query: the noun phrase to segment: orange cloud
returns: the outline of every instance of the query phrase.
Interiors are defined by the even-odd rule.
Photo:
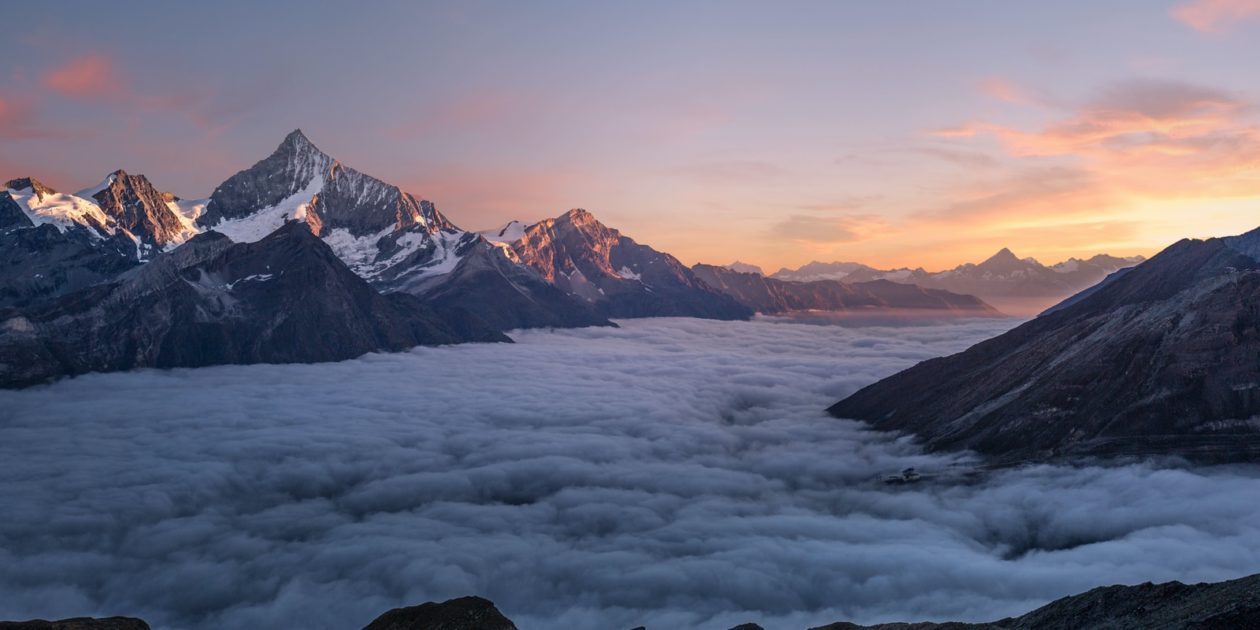
[[[97,53],[91,53],[76,58],[48,72],[43,78],[43,84],[48,88],[66,97],[80,99],[120,95],[125,90],[112,61],[104,55]]]
[[[871,214],[828,216],[820,216],[796,214],[788,217],[774,226],[771,232],[776,236],[800,243],[811,243],[826,244],[843,243],[863,240],[885,228],[885,222],[879,217]]]
[[[1174,7],[1171,11],[1172,17],[1201,32],[1221,32],[1239,21],[1260,16],[1260,0],[1192,0]]]

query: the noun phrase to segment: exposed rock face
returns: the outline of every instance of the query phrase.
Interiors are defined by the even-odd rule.
[[[1189,585],[1178,582],[1100,587],[1079,595],[1063,598],[1019,617],[978,624],[946,623],[900,623],[863,626],[842,622],[819,627],[810,630],[1077,630],[1081,629],[1142,630],[1157,628],[1165,630],[1237,630],[1260,628],[1260,574],[1230,581]]]
[[[54,621],[36,620],[17,622],[0,622],[0,630],[149,630],[150,626],[143,620],[125,617],[89,618],[84,617],[66,619]]]
[[[121,234],[105,238],[90,235],[86,229],[71,229],[63,232],[48,223],[39,226],[0,232],[0,307],[24,307],[39,301],[64,295],[109,280],[138,265],[135,242]],[[0,193],[0,206],[4,198]]]
[[[34,178],[28,177],[10,179],[5,185],[6,189],[12,189],[17,190],[28,189],[32,190],[37,197],[42,198],[56,194],[56,191],[46,186]]]
[[[304,204],[307,220],[322,237],[337,229],[346,229],[352,237],[374,236],[384,231],[404,230],[414,226],[424,226],[429,233],[453,227],[429,202],[418,200],[396,187],[347,167],[315,147],[299,129],[289,134],[270,156],[223,182],[213,193],[198,224],[213,230],[222,223],[251,217],[262,211],[284,206],[289,201],[295,208]],[[281,223],[285,217],[282,212],[276,219]]]
[[[931,449],[970,448],[1003,460],[1045,459],[1063,456],[1171,454],[1206,460],[1253,461],[1260,457],[1260,265],[1250,248],[1260,244],[1260,229],[1238,238],[1180,241],[1146,262],[1114,278],[1082,298],[956,355],[927,361],[859,391],[829,409],[836,416],[866,420],[879,429],[917,433]]]
[[[11,230],[31,227],[35,225],[22,209],[20,205],[14,200],[11,194],[7,190],[0,193],[0,232],[7,232]]]
[[[195,227],[184,223],[179,215],[172,210],[164,194],[156,189],[144,175],[130,175],[119,169],[107,178],[108,185],[93,194],[92,198],[105,213],[114,219],[117,225],[141,241],[150,253],[183,242],[196,233]]]
[[[516,626],[507,618],[488,600],[478,597],[463,597],[439,603],[428,603],[417,606],[393,609],[381,615],[362,630],[516,630]]]
[[[528,227],[520,238],[509,245],[517,257],[564,291],[585,300],[610,317],[688,316],[717,319],[746,319],[752,315],[752,310],[706,284],[674,257],[641,244],[598,222],[587,210],[575,209],[555,219],[549,219]]]
[[[1020,258],[1005,248],[979,264],[968,263],[946,271],[928,272],[921,268],[879,269],[852,262],[821,263],[813,262],[794,270],[785,268],[773,274],[772,278],[795,281],[838,280],[852,282],[887,280],[982,297],[1063,297],[1077,292],[1097,283],[1112,272],[1141,262],[1142,258],[1120,258],[1102,254],[1083,260],[1074,258],[1048,267],[1031,258]]]
[[[480,237],[467,242],[458,253],[459,263],[447,275],[423,276],[395,286],[398,290],[420,296],[426,303],[449,308],[460,308],[476,314],[497,330],[511,330],[517,328],[607,326],[614,325],[586,302],[577,299],[543,279],[536,271],[513,260],[503,248],[495,246]]]
[[[874,281],[849,284],[833,280],[822,280],[807,282],[789,282],[766,277],[753,273],[742,273],[725,267],[697,264],[691,269],[702,281],[761,313],[778,313],[803,310],[820,310],[837,311],[878,308],[895,309],[919,309],[957,312],[966,315],[998,315],[997,311],[976,297],[886,281]]]
[[[345,360],[376,350],[401,350],[415,345],[508,340],[466,313],[440,314],[409,295],[382,295],[350,271],[326,245],[301,224],[293,221],[257,243],[234,244],[219,234],[206,234],[119,277],[115,282],[86,289],[51,303],[22,310],[0,311],[0,386],[21,386],[91,371],[112,371],[146,367],[188,367],[241,363],[307,362]]]

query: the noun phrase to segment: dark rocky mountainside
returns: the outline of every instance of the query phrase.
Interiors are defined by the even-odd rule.
[[[1062,598],[1023,615],[986,623],[934,622],[880,624],[865,626],[841,621],[809,630],[1229,630],[1260,630],[1260,578],[1259,574],[1229,581],[1186,585],[1179,582],[1100,587],[1081,594]],[[478,597],[463,597],[443,602],[393,609],[379,616],[361,630],[516,630],[516,626],[488,600]],[[54,621],[0,622],[0,630],[147,630],[149,626],[139,619],[116,617],[104,619],[83,618]],[[744,623],[730,630],[762,630],[759,624]],[[642,626],[633,630],[648,630]]]
[[[1260,574],[1225,582],[1188,585],[1179,582],[1100,587],[1081,594],[1060,599],[1024,615],[988,623],[899,623],[864,626],[841,622],[815,628],[810,630],[1149,630],[1252,630],[1260,628]]]
[[[364,630],[516,630],[516,626],[497,609],[492,602],[483,598],[470,596],[450,600],[440,603],[431,602],[416,606],[393,609],[384,613],[366,626]]]
[[[758,274],[741,272],[726,267],[698,264],[691,268],[698,278],[709,285],[762,313],[768,314],[804,310],[821,310],[836,311],[883,308],[952,311],[968,315],[999,315],[996,310],[976,297],[882,280],[854,283],[847,283],[834,280],[821,280],[806,282],[794,282],[768,278]]]
[[[584,300],[609,317],[689,316],[716,319],[746,319],[752,315],[752,309],[707,285],[673,256],[640,244],[599,222],[587,210],[575,209],[555,219],[549,219],[527,227],[520,238],[508,244],[519,260],[568,293]]]
[[[34,227],[6,231],[0,228],[0,307],[23,307],[42,300],[53,298],[109,280],[139,264],[135,242],[121,234],[105,238],[92,235],[84,228],[62,231],[48,223]],[[0,192],[0,206],[5,198]]]
[[[422,344],[441,344],[465,341],[507,341],[505,337],[466,313],[439,313],[412,296],[401,294],[382,295],[353,273],[304,225],[293,221],[257,243],[236,244],[216,233],[201,235],[182,246],[120,276],[116,281],[75,292],[55,301],[19,311],[12,309],[0,312],[0,386],[20,386],[92,371],[113,371],[144,367],[187,367],[225,364],[333,361],[352,358],[375,350],[399,350]]]
[[[93,194],[92,198],[105,214],[113,218],[117,226],[127,231],[142,243],[147,253],[163,249],[173,244],[181,243],[196,232],[193,228],[184,224],[168,204],[165,195],[154,187],[144,175],[128,175],[125,171],[118,170],[108,176],[105,186]]]
[[[863,389],[830,408],[832,415],[868,421],[878,429],[914,432],[932,449],[970,448],[1000,460],[1046,459],[1064,456],[1170,454],[1205,460],[1254,461],[1260,456],[1260,272],[1259,229],[1239,238],[1179,241],[1151,259],[1064,306],[958,354],[924,362]]]
[[[418,296],[427,303],[437,306],[462,309],[476,314],[490,325],[502,331],[524,328],[551,327],[565,328],[614,325],[591,305],[570,295],[544,279],[534,270],[513,260],[500,248],[479,237],[467,241],[457,253],[461,257],[452,271],[440,276],[423,276],[387,287]]]
[[[0,195],[0,308],[25,306],[41,300],[53,298],[108,280],[139,264],[137,243],[121,230],[115,230],[107,216],[86,211],[76,215],[52,201],[59,193],[31,178],[9,180]],[[33,202],[41,210],[40,204],[48,200],[58,220],[48,219],[28,207]],[[38,225],[31,217],[39,219]]]
[[[0,622],[0,630],[149,630],[150,626],[142,620],[128,617],[90,618],[83,617],[52,621],[40,620],[35,620],[16,622]]]

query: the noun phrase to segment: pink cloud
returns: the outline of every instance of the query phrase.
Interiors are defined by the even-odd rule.
[[[1260,0],[1192,0],[1174,7],[1171,11],[1172,17],[1201,32],[1220,32],[1226,30],[1236,22],[1246,19],[1260,17]]]
[[[996,77],[991,77],[981,81],[979,87],[981,92],[987,96],[999,100],[1010,103],[1026,103],[1031,100],[1015,83],[1007,79]]]
[[[65,97],[79,99],[119,96],[125,92],[125,87],[112,60],[100,53],[90,53],[73,59],[66,63],[53,69],[44,75],[42,81],[44,86]]]

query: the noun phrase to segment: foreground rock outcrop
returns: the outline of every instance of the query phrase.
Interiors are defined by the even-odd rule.
[[[517,630],[516,626],[497,609],[491,601],[478,597],[470,596],[450,600],[440,603],[431,602],[416,606],[392,609],[383,614],[366,626],[363,630]]]
[[[0,622],[0,630],[150,630],[150,626],[142,620],[134,618],[124,617],[94,618],[81,617],[53,621],[35,620],[12,622]]]
[[[810,630],[1082,630],[1086,629],[1127,630],[1161,629],[1166,630],[1244,630],[1260,628],[1260,574],[1225,582],[1188,585],[1178,582],[1100,587],[1081,594],[1060,599],[1024,615],[988,623],[971,624],[957,623],[899,623],[864,626],[841,622],[818,627]]]
[[[930,360],[864,388],[829,409],[834,416],[867,421],[878,429],[913,432],[931,449],[973,449],[1000,461],[1044,460],[1068,456],[1174,455],[1209,461],[1255,461],[1260,458],[1260,270],[1260,234],[1259,230],[1236,238],[1180,241],[1136,268],[1113,275],[1099,287],[1011,331],[952,356]]]
[[[893,623],[864,626],[846,622],[836,622],[809,630],[1140,630],[1157,628],[1163,630],[1260,630],[1260,573],[1252,576],[1216,583],[1184,584],[1180,582],[1100,587],[1081,594],[1062,598],[1023,615],[986,623],[939,622]],[[433,602],[388,610],[361,630],[517,630],[516,626],[486,598],[468,596],[437,603]],[[80,618],[55,621],[0,622],[0,630],[148,630],[149,626],[138,618],[114,617],[101,619]],[[757,623],[744,623],[730,630],[762,630]],[[650,630],[640,625],[632,630]]]

